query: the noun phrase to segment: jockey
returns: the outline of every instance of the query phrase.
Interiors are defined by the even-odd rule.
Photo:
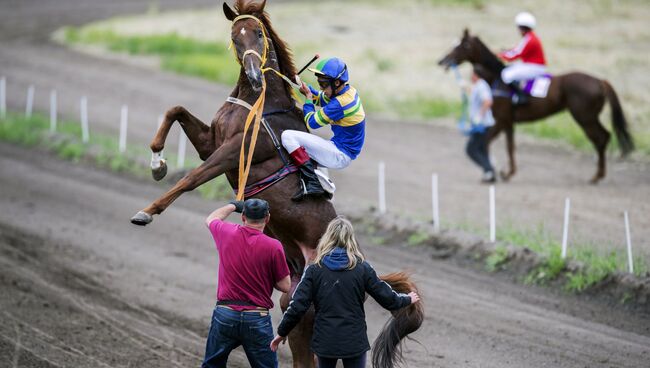
[[[300,168],[301,188],[291,199],[298,201],[307,196],[318,197],[326,194],[317,177],[312,159],[319,165],[327,168],[342,169],[348,166],[352,160],[356,158],[360,152],[364,142],[365,132],[365,113],[356,89],[348,84],[349,76],[346,64],[338,58],[333,57],[321,61],[313,68],[308,69],[315,73],[320,88],[320,92],[302,82],[300,91],[306,98],[303,108],[305,123],[314,130],[330,124],[334,136],[329,141],[312,134],[295,130],[285,130],[281,135],[282,144],[289,153],[292,160]],[[322,109],[316,110],[315,105],[319,105]]]
[[[521,81],[534,78],[546,72],[546,63],[541,42],[533,30],[537,24],[534,16],[527,12],[521,12],[515,18],[515,23],[518,27],[523,38],[515,48],[504,52],[499,53],[500,58],[510,62],[518,59],[522,59],[520,63],[511,64],[503,69],[501,73],[501,77],[504,82],[512,87],[516,93],[515,104],[522,104],[526,102],[526,97],[517,84]]]

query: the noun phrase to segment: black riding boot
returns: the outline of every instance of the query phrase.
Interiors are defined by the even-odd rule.
[[[300,180],[300,188],[291,199],[295,201],[300,201],[306,197],[318,197],[323,196],[325,192],[317,176],[314,171],[315,167],[311,160],[307,160],[303,165],[299,166]]]
[[[529,98],[527,94],[520,88],[519,82],[516,81],[509,84],[509,85],[512,89],[514,91],[514,95],[512,99],[512,101],[513,105],[524,105],[528,103]]]

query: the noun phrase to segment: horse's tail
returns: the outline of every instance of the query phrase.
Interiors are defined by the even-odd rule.
[[[387,322],[379,335],[373,344],[372,359],[372,366],[375,368],[393,368],[397,364],[403,362],[401,343],[402,339],[411,333],[419,329],[424,319],[424,311],[422,301],[392,312],[392,317]],[[396,291],[402,293],[417,292],[417,288],[406,272],[398,272],[380,276],[380,278],[391,286]]]
[[[623,156],[625,156],[631,152],[634,148],[634,142],[628,130],[627,122],[622,109],[617,95],[610,83],[605,80],[602,81],[606,96],[610,104],[612,115],[613,127]]]

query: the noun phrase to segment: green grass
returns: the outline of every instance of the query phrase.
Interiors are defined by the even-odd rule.
[[[391,108],[401,116],[427,119],[445,117],[456,115],[458,115],[461,108],[461,102],[454,102],[442,99],[436,99],[425,96],[418,95],[404,100],[398,100],[391,102]]]
[[[159,35],[137,36],[124,36],[111,31],[102,29],[66,27],[63,32],[64,40],[69,43],[101,46],[113,52],[122,52],[134,55],[141,55],[156,56],[160,58],[162,68],[180,74],[189,75],[230,85],[235,84],[239,75],[239,67],[231,51],[224,45],[214,42],[198,41],[190,38],[182,37],[174,33]]]
[[[502,269],[507,262],[509,257],[508,251],[505,247],[501,246],[497,246],[491,254],[486,258],[485,263],[486,269],[490,272],[495,272]]]
[[[151,152],[145,147],[127,146],[127,151],[123,154],[119,154],[117,137],[111,137],[91,132],[89,144],[81,143],[81,131],[79,122],[65,121],[58,121],[56,134],[49,133],[49,118],[39,114],[35,114],[30,118],[26,118],[22,115],[9,113],[5,119],[0,119],[0,140],[31,147],[39,146],[55,153],[61,158],[75,162],[88,161],[98,166],[112,171],[125,173],[139,177],[150,177],[150,169],[147,161],[140,159],[150,156]],[[197,189],[205,199],[227,199],[233,197],[233,193],[224,175],[212,180]],[[198,166],[200,162],[196,160],[187,160],[184,167],[186,168]],[[175,155],[167,155],[168,162],[175,162],[177,159]]]
[[[609,252],[605,254],[594,250],[594,246],[587,243],[570,243],[567,250],[567,259],[561,259],[561,244],[553,238],[551,233],[540,224],[535,231],[528,231],[517,229],[509,225],[501,227],[497,230],[497,237],[499,241],[521,247],[526,247],[540,255],[543,259],[540,265],[525,277],[525,282],[530,283],[544,284],[555,279],[564,273],[567,280],[564,286],[566,290],[580,292],[596,284],[615,272],[627,270],[627,257],[624,249]],[[634,273],[638,276],[646,275],[648,271],[648,266],[642,258],[634,258]],[[575,261],[581,263],[584,267],[577,271],[571,273],[565,268],[568,261]],[[614,248],[613,244],[610,248]]]
[[[425,232],[421,231],[416,231],[409,235],[407,239],[407,244],[410,246],[415,246],[423,244],[423,243],[429,239],[429,234]]]

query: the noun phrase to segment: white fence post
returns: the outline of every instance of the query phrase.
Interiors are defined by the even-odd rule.
[[[629,273],[633,274],[634,272],[633,261],[632,248],[630,230],[629,220],[627,211],[625,211],[624,214],[625,227],[626,235],[627,246],[628,264],[628,269]]]
[[[495,186],[490,184],[489,191],[489,206],[490,236],[490,242],[494,243],[496,240],[496,220],[495,197]]]
[[[432,176],[432,197],[433,225],[434,233],[439,233],[440,229],[439,205],[439,200],[438,179],[438,175],[434,173]]]
[[[126,150],[127,135],[128,121],[128,105],[123,105],[121,109],[120,119],[119,152],[123,154]]]
[[[56,90],[51,90],[50,97],[50,132],[52,133],[56,132],[57,124],[57,94]]]
[[[29,119],[32,115],[33,107],[33,102],[34,98],[35,88],[32,84],[28,88],[27,92],[27,96],[25,113],[25,117]]]
[[[186,145],[186,136],[183,130],[181,128],[179,135],[178,155],[178,159],[177,164],[178,169],[182,169],[184,166],[185,161]]]
[[[567,254],[568,232],[569,228],[570,206],[570,198],[566,197],[565,202],[564,221],[563,230],[562,244],[561,257],[563,259],[565,259]]]
[[[88,143],[89,141],[89,134],[88,117],[87,100],[87,96],[82,96],[80,102],[80,113],[82,133],[82,142],[84,143]]]
[[[385,181],[385,163],[381,160],[378,165],[378,183],[379,205],[379,210],[380,214],[386,214],[386,204]]]
[[[6,77],[3,76],[0,80],[0,118],[3,118],[2,119],[6,118]]]

